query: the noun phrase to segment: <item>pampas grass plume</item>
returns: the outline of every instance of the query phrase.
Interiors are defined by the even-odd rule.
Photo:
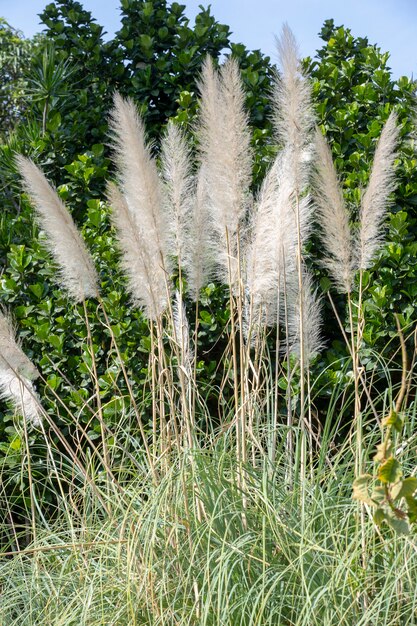
[[[159,256],[160,264],[169,271],[169,252],[168,248],[169,234],[169,223],[163,213],[163,198],[160,180],[156,164],[151,154],[151,146],[147,143],[144,125],[135,105],[131,99],[124,99],[117,93],[114,98],[114,105],[111,115],[110,122],[114,151],[114,158],[117,168],[117,176],[120,188],[125,197],[129,210],[136,215],[136,221],[146,235],[153,249],[153,253]]]
[[[397,125],[397,115],[392,111],[384,126],[376,148],[373,164],[367,188],[362,197],[360,212],[359,244],[357,254],[358,269],[365,269],[369,267],[382,241],[381,227],[389,206],[390,196],[395,189],[397,184],[395,179],[394,164],[399,133],[399,129]]]
[[[39,375],[36,368],[24,353],[16,341],[15,334],[11,320],[8,316],[0,311],[0,394],[2,398],[10,401],[28,422],[36,426],[40,424],[41,418],[40,404],[38,400],[31,381],[35,379]]]
[[[170,222],[164,214],[164,206],[162,186],[155,161],[151,154],[151,148],[146,139],[144,124],[133,101],[116,94],[110,124],[113,135],[114,156],[117,169],[118,187],[111,185],[109,189],[109,200],[113,210],[113,221],[116,227],[123,256],[122,261],[124,269],[127,274],[129,287],[134,303],[142,307],[149,319],[155,319],[161,315],[168,301],[169,281],[173,252],[169,245]]]
[[[321,335],[322,318],[321,311],[321,300],[316,287],[315,289],[313,278],[310,271],[303,265],[302,272],[302,286],[301,291],[295,281],[288,281],[286,295],[288,304],[287,308],[288,312],[288,320],[283,320],[283,323],[288,327],[289,333],[287,340],[290,347],[290,351],[300,359],[302,351],[304,366],[307,367],[309,363],[320,351],[323,347],[323,343]]]
[[[298,226],[299,224],[301,244],[306,241],[310,233],[312,225],[311,213],[312,205],[308,196],[302,196],[296,206],[292,175],[293,157],[291,150],[284,148],[279,154],[264,180],[256,202],[251,228],[251,242],[247,250],[247,285],[252,300],[253,314],[257,317],[259,311],[262,307],[264,320],[269,325],[276,325],[279,314],[278,299],[283,303],[283,292],[285,288],[286,276],[297,272]]]
[[[161,143],[161,166],[163,179],[165,183],[164,192],[167,217],[170,223],[171,248],[181,266],[184,250],[187,243],[187,229],[190,218],[190,213],[192,208],[193,180],[191,169],[191,157],[185,136],[179,126],[171,121],[169,121]]]
[[[208,182],[203,167],[201,167],[196,177],[196,183],[194,192],[191,201],[191,209],[187,216],[186,238],[184,248],[184,254],[182,259],[182,263],[187,276],[187,290],[189,295],[194,301],[198,300],[200,291],[210,278],[213,271],[213,255],[211,243],[210,220],[207,197],[209,192],[207,188]]]
[[[281,35],[276,41],[281,71],[275,82],[273,102],[274,110],[274,123],[278,142],[284,145],[292,146],[292,150],[301,151],[309,141],[309,135],[314,123],[314,118],[311,103],[311,86],[300,66],[298,46],[295,37],[288,25],[284,23]]]
[[[54,189],[47,180],[44,173],[30,160],[20,155],[16,159],[17,165],[23,180],[24,187],[34,205],[39,223],[47,235],[46,243],[53,255],[60,269],[60,284],[75,302],[80,302],[89,297],[94,297],[98,295],[98,279],[92,258],[70,214]]]
[[[130,210],[126,199],[115,184],[109,184],[107,192],[108,200],[112,210],[111,218],[117,232],[119,244],[122,254],[121,262],[128,279],[128,288],[134,304],[141,307],[149,319],[157,319],[165,309],[167,303],[166,282],[159,255],[154,250],[154,241],[150,240],[138,221],[137,213]]]
[[[192,376],[192,364],[193,358],[190,346],[190,336],[189,325],[186,310],[179,291],[176,289],[173,305],[173,317],[175,336],[176,341],[180,349],[180,364],[188,379],[191,380]]]
[[[315,192],[315,203],[322,231],[321,239],[326,252],[326,256],[323,262],[324,267],[328,270],[338,290],[342,293],[350,293],[354,273],[353,250],[353,243],[348,211],[344,201],[343,194],[332,158],[330,149],[320,129],[317,127],[315,137],[315,157],[316,169],[314,182]]]
[[[211,59],[207,59],[204,65],[199,86],[201,96],[199,122],[197,129],[199,142],[201,170],[206,177],[207,198],[213,236],[212,246],[218,263],[219,277],[222,282],[231,286],[234,284],[239,270],[237,266],[240,238],[247,209],[252,203],[250,188],[252,164],[252,154],[247,114],[245,110],[245,98],[237,62],[231,58],[226,61],[219,74],[214,69]]]

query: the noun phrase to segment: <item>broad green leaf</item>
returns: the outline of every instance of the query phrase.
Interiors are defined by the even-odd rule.
[[[22,442],[20,437],[16,436],[18,437],[14,437],[12,441],[10,443],[10,448],[15,451],[16,451],[20,450]]]
[[[402,432],[403,426],[404,421],[402,415],[393,410],[391,410],[389,414],[383,420],[383,425],[386,426],[392,426],[398,432]]]
[[[408,512],[408,516],[411,523],[415,523],[417,520],[417,498],[413,497],[406,496],[405,499],[407,504]]]
[[[49,120],[48,119],[47,127],[50,132],[56,132],[59,127],[60,127],[61,123],[61,115],[59,111],[55,111],[51,116]]]
[[[383,442],[379,444],[376,447],[378,452],[374,455],[373,460],[376,462],[380,462],[385,460],[386,458],[391,456],[392,450],[392,443],[393,442],[389,441],[387,443]]]
[[[376,503],[381,504],[386,498],[385,487],[381,486],[376,486],[372,492],[371,497],[372,501]]]
[[[417,489],[417,477],[406,477],[402,482],[401,490],[399,492],[397,497],[401,498],[404,497],[412,497]]]
[[[378,474],[378,478],[382,483],[387,484],[391,483],[391,484],[395,483],[399,481],[402,475],[402,470],[400,465],[398,461],[393,457],[391,457],[380,466]]]
[[[43,294],[44,288],[44,286],[43,285],[39,283],[36,283],[28,286],[30,290],[37,298],[41,298]]]
[[[100,144],[94,144],[91,148],[91,149],[95,157],[101,156],[104,150],[104,144]]]
[[[373,517],[374,522],[377,526],[381,526],[382,522],[386,519],[386,513],[384,509],[379,507],[375,510]]]
[[[408,535],[410,532],[410,527],[409,523],[407,519],[403,519],[398,516],[391,510],[386,513],[385,519],[386,523],[399,535]]]

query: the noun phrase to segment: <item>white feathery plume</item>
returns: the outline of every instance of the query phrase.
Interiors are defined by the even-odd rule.
[[[314,120],[311,103],[311,87],[300,66],[296,41],[288,26],[284,25],[281,36],[277,43],[281,72],[276,81],[273,101],[275,127],[277,140],[283,147],[265,181],[260,194],[252,244],[252,264],[255,269],[252,291],[255,305],[259,302],[266,307],[266,324],[276,324],[281,314],[285,301],[291,327],[290,338],[293,344],[293,350],[297,351],[297,345],[303,345],[305,363],[318,347],[317,334],[319,314],[311,288],[311,278],[302,266],[301,249],[310,232],[312,221],[312,203],[306,194],[312,157],[311,136]],[[304,335],[300,342],[300,331]]]
[[[204,169],[202,166],[197,174],[196,187],[191,200],[191,211],[187,214],[186,235],[184,250],[184,255],[182,261],[187,277],[187,292],[194,301],[198,300],[199,294],[202,288],[208,281],[211,275],[213,266],[213,257],[210,244],[210,218],[208,210],[207,193],[207,177],[204,173]]]
[[[125,100],[117,93],[114,98],[114,107],[111,114],[110,125],[112,132],[114,152],[118,179],[122,193],[124,194],[129,211],[135,215],[135,222],[147,236],[149,252],[159,258],[160,271],[170,273],[169,252],[169,224],[163,213],[163,198],[161,190],[161,183],[155,161],[152,157],[150,147],[146,141],[144,125],[133,101],[129,99]],[[157,263],[156,259],[151,262]]]
[[[301,244],[308,236],[312,220],[312,204],[306,196],[306,190],[309,183],[312,155],[312,140],[311,133],[314,123],[310,82],[301,69],[297,44],[294,36],[288,25],[284,24],[281,35],[277,42],[281,73],[276,79],[273,100],[275,129],[278,142],[282,144],[283,153],[277,165],[279,169],[279,179],[280,207],[278,211],[282,230],[290,230],[289,235],[284,234],[281,236],[290,237],[293,242],[295,238],[294,230],[300,229]],[[287,251],[287,265],[296,250],[293,244],[291,251]]]
[[[311,152],[310,146],[311,140],[310,136],[314,123],[314,117],[311,102],[311,85],[300,66],[298,47],[294,36],[288,25],[284,24],[281,35],[277,42],[277,47],[281,71],[275,82],[273,103],[274,111],[274,123],[277,139],[280,144],[289,148],[293,156],[292,175],[299,192],[303,189],[307,182],[308,176],[308,169],[307,165]]]
[[[322,264],[329,272],[337,289],[342,293],[350,293],[355,269],[353,257],[353,242],[348,210],[345,204],[342,191],[329,147],[321,131],[317,127],[315,137],[315,199],[315,204],[318,214],[322,231],[321,241],[327,254]]]
[[[204,65],[200,85],[201,100],[198,132],[200,155],[200,160],[206,180],[206,185],[213,238],[213,247],[219,269],[219,278],[226,284],[234,286],[238,271],[238,253],[245,215],[252,202],[249,189],[251,181],[252,157],[247,114],[244,107],[245,101],[238,65],[234,59],[228,59],[220,71],[220,76],[214,71],[211,59],[207,59]]]
[[[307,79],[300,70],[297,47],[293,34],[285,25],[281,37],[277,42],[282,72],[276,82],[273,105],[275,111],[274,120],[277,138],[282,148],[265,180],[258,198],[256,214],[252,227],[252,242],[250,248],[248,263],[248,285],[254,307],[264,307],[266,324],[275,325],[279,316],[278,302],[283,303],[287,275],[298,274],[300,261],[300,248],[308,237],[312,223],[312,203],[306,193],[309,176],[311,156],[311,131],[314,118],[311,105],[311,89]]]
[[[384,126],[376,148],[373,164],[368,185],[362,197],[360,211],[359,243],[357,253],[357,268],[364,269],[369,267],[382,241],[381,227],[389,205],[390,195],[396,188],[395,174],[393,166],[396,155],[396,150],[399,133],[396,114],[392,111]]]
[[[59,276],[61,285],[76,302],[82,301],[89,297],[98,296],[98,277],[90,254],[70,214],[54,189],[47,180],[44,173],[30,160],[20,155],[15,159],[23,180],[24,187],[30,198],[36,210],[38,220],[47,237],[46,243],[51,251],[60,269]]]
[[[175,335],[175,339],[180,349],[181,366],[188,379],[190,380],[192,376],[192,364],[193,358],[190,347],[190,337],[188,320],[184,304],[178,290],[176,290],[173,306],[173,318]]]
[[[163,179],[165,183],[164,192],[167,217],[170,223],[170,232],[171,248],[181,267],[187,238],[187,226],[190,219],[190,213],[192,209],[193,179],[191,168],[191,157],[185,136],[177,124],[169,121],[161,143],[161,163]]]
[[[167,306],[167,298],[165,274],[161,266],[160,256],[155,252],[155,242],[151,240],[144,229],[137,212],[130,210],[126,199],[115,184],[109,184],[107,194],[109,203],[112,209],[111,218],[117,232],[119,244],[122,252],[121,262],[128,279],[128,288],[134,304],[143,308],[148,319],[157,319]]]
[[[254,209],[249,226],[250,242],[245,251],[246,271],[245,282],[252,305],[257,309],[267,306],[267,295],[274,287],[275,281],[274,260],[272,251],[276,244],[275,239],[279,234],[276,229],[275,216],[274,210],[276,206],[276,161],[267,174],[262,184],[257,200],[254,205]]]
[[[247,257],[247,285],[252,298],[253,314],[259,318],[259,309],[263,310],[264,321],[270,325],[276,324],[278,319],[278,300],[284,301],[280,295],[284,289],[287,275],[297,272],[298,228],[299,224],[301,244],[308,238],[312,224],[311,215],[311,204],[308,196],[303,196],[297,203],[290,169],[293,165],[291,151],[285,147],[280,153],[265,178],[257,200],[251,231],[251,240]]]
[[[11,402],[15,407],[18,413],[22,415],[26,421],[36,427],[41,424],[41,417],[40,404],[31,381],[15,375],[11,369],[4,369],[0,364],[0,394],[2,398]]]
[[[22,414],[26,421],[36,426],[40,424],[41,420],[41,413],[40,404],[31,382],[39,375],[37,369],[24,353],[16,341],[15,334],[12,323],[8,317],[0,312],[0,396],[4,399],[11,401],[18,411]]]
[[[302,287],[300,291],[297,278],[293,275],[287,284],[286,292],[285,296],[287,301],[287,320],[283,319],[283,323],[288,327],[289,336],[287,339],[291,352],[300,358],[302,349],[304,366],[307,367],[312,358],[318,354],[323,347],[323,343],[321,337],[321,327],[322,323],[321,310],[321,304],[317,289],[314,288],[314,282],[311,274],[304,265],[302,271]]]

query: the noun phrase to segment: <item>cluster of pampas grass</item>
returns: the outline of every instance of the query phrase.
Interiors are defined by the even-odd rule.
[[[21,612],[28,611],[38,624],[96,619],[101,623],[104,610],[121,623],[213,623],[213,614],[244,623],[325,623],[329,620],[385,624],[395,596],[395,624],[402,620],[405,596],[409,615],[417,613],[413,585],[402,587],[408,552],[416,546],[394,542],[389,560],[382,529],[375,548],[375,522],[347,496],[355,473],[362,473],[363,445],[361,400],[359,347],[362,327],[361,272],[369,267],[383,239],[382,223],[395,186],[394,163],[399,130],[392,112],[378,142],[367,188],[363,192],[354,226],[327,142],[315,124],[309,79],[301,70],[295,38],[286,26],[278,43],[280,66],[273,93],[273,121],[279,150],[257,194],[253,196],[251,136],[238,64],[230,58],[219,69],[207,58],[201,73],[199,108],[194,127],[197,148],[194,154],[183,129],[169,121],[158,148],[147,141],[145,127],[134,102],[116,95],[110,119],[116,179],[108,184],[107,195],[132,305],[140,308],[149,322],[149,368],[140,403],[99,292],[99,279],[92,258],[70,214],[41,170],[27,158],[17,157],[17,164],[47,244],[59,268],[58,281],[75,305],[84,306],[94,394],[87,402],[93,419],[100,423],[101,438],[93,439],[74,414],[75,448],[43,410],[32,383],[39,374],[19,345],[9,316],[0,314],[0,392],[32,426],[41,427],[48,453],[48,479],[57,486],[57,524],[44,519],[36,476],[32,473],[30,441],[25,427],[28,476],[34,546],[22,550],[13,520],[7,528],[15,565],[1,567],[2,584],[9,597],[0,614],[21,621]],[[306,243],[317,225],[325,251],[323,263],[339,292],[346,293],[351,323],[350,349],[353,363],[356,436],[336,445],[340,413],[351,409],[345,389],[335,389],[321,433],[313,420],[314,384],[310,380],[312,360],[322,348],[320,296],[307,262]],[[230,295],[225,353],[218,367],[223,369],[220,428],[212,428],[213,416],[199,390],[199,302],[202,288],[215,277]],[[111,425],[105,419],[86,299],[97,298],[132,402],[128,412]],[[276,328],[276,344],[271,354],[266,337],[271,326]],[[58,439],[49,438],[41,421],[43,413]],[[38,529],[39,519],[48,525],[49,543]],[[373,445],[379,435],[379,423],[367,434]],[[189,322],[186,310],[195,307],[195,326]],[[352,301],[357,307],[357,329],[353,326]],[[356,274],[360,274],[358,294],[353,294]],[[387,394],[376,401],[385,411]],[[132,429],[130,408],[139,421]],[[375,394],[371,382],[364,392]],[[68,470],[61,451],[68,453]],[[64,519],[71,530],[61,530]]]
[[[282,317],[288,317],[285,325],[291,331],[286,341],[300,357],[300,345],[304,347],[303,361],[307,362],[320,350],[320,303],[310,288],[312,281],[303,259],[303,247],[312,229],[313,221],[313,205],[308,194],[312,147],[312,132],[314,120],[311,101],[311,88],[307,78],[300,69],[297,46],[293,35],[288,27],[284,26],[281,38],[277,41],[281,72],[275,81],[274,100],[274,123],[277,142],[281,145],[281,149],[265,179],[256,202],[247,257],[248,291],[252,299],[251,314],[255,319],[262,318],[268,325],[275,326]],[[307,322],[310,317],[318,324],[314,326]],[[300,336],[305,336],[305,341],[300,343]]]
[[[382,226],[390,201],[391,196],[396,187],[394,164],[399,133],[399,129],[395,112],[391,112],[382,130],[376,149],[368,184],[362,195],[359,211],[359,223],[357,231],[352,229],[348,210],[345,204],[342,191],[332,159],[330,150],[320,130],[316,129],[315,146],[316,162],[315,185],[315,200],[322,232],[322,241],[326,254],[323,264],[328,270],[338,290],[343,293],[350,293],[355,272],[369,268],[383,240],[382,233]]]
[[[161,141],[160,166],[147,139],[144,124],[133,101],[116,94],[110,122],[116,169],[116,182],[108,185],[108,196],[132,302],[141,308],[150,322],[156,322],[158,358],[153,381],[166,374],[162,318],[168,315],[187,384],[187,395],[192,374],[191,335],[184,306],[184,296],[198,302],[200,290],[213,274],[228,287],[237,307],[230,315],[250,334],[259,321],[262,329],[280,324],[287,330],[286,347],[299,358],[302,370],[320,349],[320,301],[304,257],[304,247],[316,219],[322,226],[324,247],[327,254],[324,262],[339,290],[350,293],[355,270],[369,266],[381,241],[381,226],[394,184],[393,165],[398,132],[395,115],[391,115],[381,134],[368,187],[362,197],[357,242],[353,234],[348,213],[328,146],[318,129],[315,134],[310,82],[300,66],[296,41],[286,25],[278,44],[280,71],[275,83],[273,98],[275,134],[280,150],[254,201],[251,190],[252,148],[244,91],[237,63],[232,57],[218,71],[209,57],[205,62],[201,73],[199,111],[195,127],[198,149],[194,161],[185,134],[171,121]],[[75,302],[83,302],[90,297],[98,297],[98,278],[90,255],[68,211],[37,166],[27,159],[18,156],[17,164],[50,248],[60,269],[61,282]],[[180,269],[179,292],[176,296],[172,279],[175,263]],[[313,179],[314,203],[308,194]],[[241,346],[240,369],[246,358]],[[161,408],[165,395],[161,392],[159,402]],[[240,365],[235,354],[234,367]]]

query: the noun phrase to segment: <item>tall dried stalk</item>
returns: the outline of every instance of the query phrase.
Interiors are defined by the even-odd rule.
[[[288,27],[284,26],[281,37],[277,42],[281,71],[276,80],[273,101],[275,134],[281,150],[265,179],[255,206],[255,212],[251,225],[251,240],[247,252],[247,284],[253,305],[249,308],[254,314],[254,319],[261,318],[263,322],[274,327],[281,319],[288,330],[286,339],[292,347],[298,346],[297,354],[300,361],[301,383],[300,424],[304,430],[305,396],[304,387],[305,365],[313,355],[307,349],[315,343],[315,336],[308,343],[305,339],[311,329],[305,326],[307,318],[302,309],[305,303],[303,248],[312,226],[312,204],[306,192],[309,179],[311,156],[311,132],[314,120],[311,104],[311,86],[300,68],[297,46],[293,35]],[[316,305],[312,295],[309,301],[311,310]],[[289,421],[289,439],[293,422]],[[288,373],[292,369],[288,361]],[[309,423],[310,433],[313,427]],[[288,448],[292,447],[288,439]]]
[[[238,66],[234,59],[228,59],[219,72],[215,72],[211,59],[206,59],[200,83],[200,113],[197,129],[201,166],[200,175],[204,177],[204,190],[209,213],[212,238],[212,246],[217,263],[218,275],[221,281],[229,286],[230,297],[231,344],[234,375],[234,394],[235,400],[237,453],[239,462],[246,462],[245,436],[244,387],[242,381],[245,353],[242,327],[243,291],[241,272],[241,253],[245,219],[252,202],[250,191],[252,155],[247,113],[245,109],[245,99]]]
[[[119,188],[115,185],[109,186],[109,198],[112,209],[112,218],[118,234],[119,243],[122,251],[122,264],[128,278],[128,287],[134,304],[141,307],[150,321],[151,350],[150,359],[150,367],[152,374],[153,451],[156,455],[157,433],[159,420],[160,456],[165,457],[170,446],[170,438],[165,409],[165,385],[169,383],[165,366],[162,317],[170,301],[170,279],[172,264],[172,255],[170,247],[169,222],[164,216],[164,196],[156,164],[151,154],[151,147],[147,144],[144,126],[133,101],[124,99],[116,93],[111,120],[114,152]]]
[[[351,341],[349,348],[352,356],[355,387],[355,416],[354,423],[357,439],[357,449],[356,470],[357,474],[362,473],[363,442],[361,419],[360,380],[360,360],[359,355],[363,332],[364,320],[362,303],[363,295],[363,270],[369,267],[382,242],[382,223],[389,205],[390,197],[395,188],[394,167],[399,130],[396,124],[396,115],[392,112],[384,126],[377,145],[367,188],[362,195],[359,213],[359,228],[357,234],[352,228],[344,201],[343,194],[331,156],[331,152],[319,130],[316,131],[315,147],[317,158],[315,186],[315,197],[322,230],[322,239],[326,255],[323,264],[328,270],[338,290],[347,295]],[[359,269],[359,289],[357,307],[357,323],[354,323],[353,303],[351,292],[354,274]]]

